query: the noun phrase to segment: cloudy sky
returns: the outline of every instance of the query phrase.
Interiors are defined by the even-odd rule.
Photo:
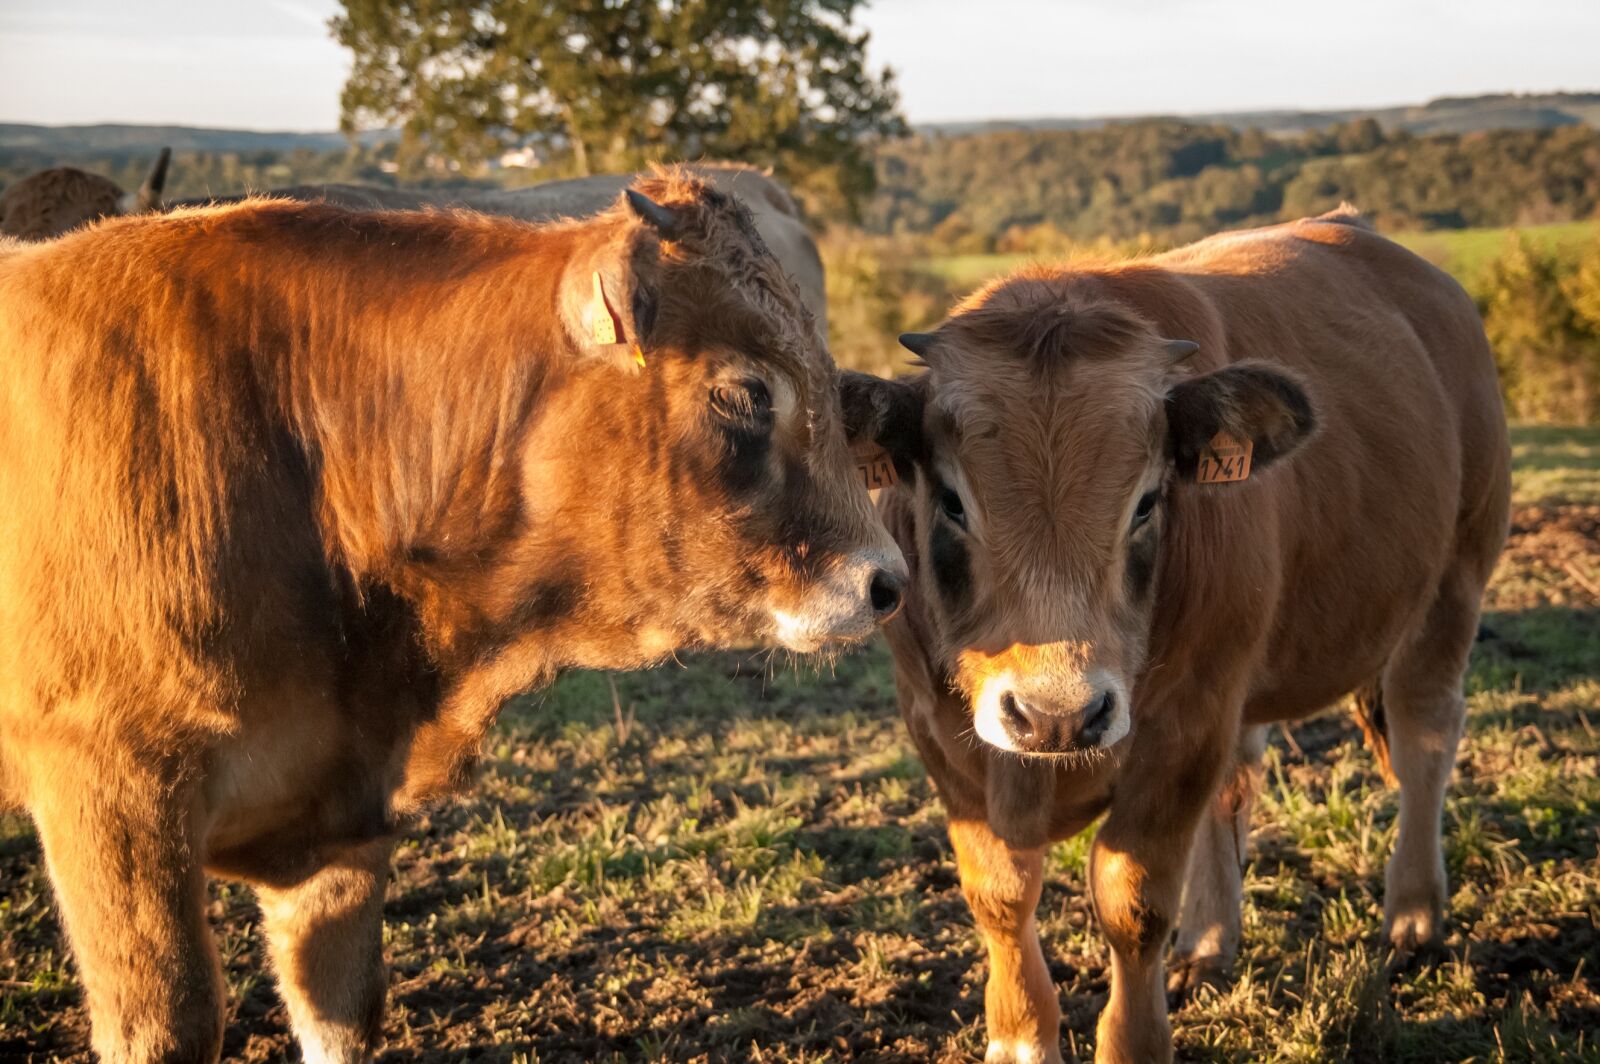
[[[1292,0],[875,0],[862,17],[873,32],[872,57],[897,71],[906,113],[914,121],[1055,115],[1091,116],[1411,103],[1446,94],[1600,88],[1600,3],[1595,0],[1347,0],[1335,6]],[[337,97],[348,63],[325,29],[336,0],[0,0],[0,121],[67,123],[110,121],[305,130],[331,129],[337,125]]]

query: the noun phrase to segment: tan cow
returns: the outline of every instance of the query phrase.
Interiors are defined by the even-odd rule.
[[[14,183],[0,192],[0,235],[33,241],[50,239],[103,217],[137,214],[160,209],[171,149],[163,148],[145,181],[135,194],[127,194],[111,179],[75,168],[65,167],[44,170]]]
[[[452,190],[396,189],[346,184],[309,184],[270,190],[265,195],[311,201],[323,201],[359,209],[408,209],[461,207],[533,221],[587,217],[606,209],[639,174],[609,174],[555,181],[517,190]],[[806,304],[825,336],[828,327],[824,273],[818,249],[793,199],[778,181],[760,170],[734,163],[699,163],[682,167],[718,190],[737,196],[751,212],[761,237],[798,286]],[[243,197],[187,201],[191,204],[234,201]]]
[[[1141,1062],[1171,1058],[1163,957],[1175,925],[1174,990],[1229,969],[1239,937],[1240,846],[1262,723],[1304,717],[1358,690],[1380,700],[1384,754],[1401,786],[1399,833],[1386,881],[1386,937],[1404,951],[1440,937],[1446,889],[1440,842],[1442,802],[1463,720],[1462,678],[1484,588],[1508,527],[1508,447],[1494,364],[1473,304],[1448,276],[1369,230],[1350,212],[1265,229],[1221,236],[1159,257],[1117,265],[1027,269],[975,293],[936,332],[903,337],[929,371],[900,383],[853,376],[845,382],[845,416],[890,447],[904,477],[882,508],[914,571],[906,611],[889,628],[903,716],[946,805],[964,891],[988,949],[988,1061],[1059,1061],[1058,1002],[1034,925],[1045,847],[1106,816],[1094,842],[1090,876],[1096,913],[1112,948],[1111,995],[1100,1022],[1096,1060]]]
[[[569,666],[619,668],[656,662],[679,648],[760,641],[801,650],[865,635],[898,606],[905,565],[860,488],[839,415],[834,368],[799,297],[737,203],[685,174],[664,174],[590,221],[537,225],[465,212],[361,212],[276,200],[112,221],[49,243],[0,250],[0,793],[32,813],[85,987],[97,1052],[108,1062],[213,1061],[221,1045],[223,988],[204,910],[207,872],[254,884],[279,988],[308,1061],[362,1061],[378,1042],[382,1015],[381,910],[392,840],[411,814],[460,788],[502,701]]]

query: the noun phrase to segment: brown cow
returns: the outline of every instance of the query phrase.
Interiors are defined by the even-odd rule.
[[[978,291],[933,333],[903,337],[930,371],[901,383],[854,376],[845,381],[845,415],[891,449],[904,477],[882,508],[914,571],[905,614],[889,626],[902,712],[944,800],[965,893],[988,948],[989,1061],[1059,1061],[1058,1001],[1034,926],[1044,848],[1108,814],[1094,842],[1090,877],[1095,908],[1112,950],[1111,997],[1099,1023],[1098,1061],[1151,1061],[1171,1057],[1162,955],[1177,924],[1175,990],[1230,966],[1239,936],[1237,830],[1248,817],[1248,782],[1264,722],[1302,718],[1357,690],[1381,696],[1385,757],[1402,787],[1398,838],[1386,881],[1386,936],[1409,951],[1440,936],[1445,889],[1439,817],[1464,713],[1461,683],[1483,590],[1508,527],[1508,446],[1493,362],[1472,303],[1448,276],[1343,214],[1215,238],[1150,260],[1066,269],[1031,268]]]
[[[736,202],[687,176],[663,174],[595,220],[541,226],[469,213],[367,213],[273,200],[111,222],[45,245],[11,245],[0,260],[0,746],[0,791],[32,812],[87,993],[97,1050],[108,1061],[206,1061],[219,1054],[223,990],[203,908],[206,872],[254,884],[279,985],[307,1060],[361,1061],[378,1041],[384,993],[379,919],[392,839],[408,814],[459,788],[502,701],[568,667],[638,667],[682,648],[760,640],[802,650],[865,635],[898,604],[905,566],[858,483],[837,407],[835,371],[799,298]]]
[[[127,194],[111,179],[71,167],[63,167],[40,171],[5,188],[0,194],[0,235],[33,241],[50,239],[104,217],[142,213],[160,209],[171,149],[163,148],[145,181],[135,194]]]

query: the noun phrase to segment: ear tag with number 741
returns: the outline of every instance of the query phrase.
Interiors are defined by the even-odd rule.
[[[892,459],[886,449],[875,443],[869,442],[862,444],[858,444],[853,450],[858,473],[865,487],[870,491],[890,487],[899,481]]]
[[[1235,482],[1247,479],[1250,473],[1254,442],[1248,438],[1241,440],[1225,430],[1218,432],[1200,454],[1196,474],[1196,482],[1203,485]]]

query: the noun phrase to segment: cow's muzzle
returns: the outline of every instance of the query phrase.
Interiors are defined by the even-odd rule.
[[[804,598],[792,608],[773,610],[777,641],[789,649],[804,653],[814,651],[829,643],[858,641],[870,635],[882,623],[893,617],[901,608],[909,578],[906,563],[898,549],[873,549],[854,551],[809,589]]]
[[[1083,707],[1067,712],[1041,707],[1008,690],[999,697],[1000,723],[1017,751],[1032,754],[1062,754],[1097,748],[1113,723],[1117,706],[1117,697],[1114,691],[1104,690]]]

